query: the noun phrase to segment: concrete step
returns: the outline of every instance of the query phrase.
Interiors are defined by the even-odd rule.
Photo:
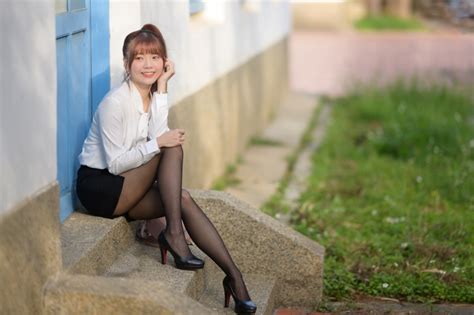
[[[159,248],[146,246],[136,242],[132,242],[131,246],[121,254],[117,258],[113,264],[104,271],[103,276],[110,277],[118,277],[132,279],[137,279],[143,281],[158,281],[177,292],[196,298],[201,295],[205,287],[203,270],[193,271],[180,270],[175,268],[173,256],[168,251],[168,265],[161,264],[161,257]],[[191,246],[193,254],[202,259],[205,259],[205,254],[200,251],[197,247]]]
[[[275,305],[275,295],[276,279],[267,276],[251,274],[244,274],[243,276],[252,299],[257,304],[257,310],[256,314],[261,315],[272,315]],[[224,293],[222,283],[225,274],[216,267],[211,267],[210,270],[206,270],[207,277],[206,282],[206,288],[198,301],[218,314],[227,315],[235,314],[234,309],[235,305],[232,296],[230,299],[230,303],[228,308],[224,308]],[[209,261],[205,263],[210,265],[214,263]]]
[[[112,314],[116,315],[141,314],[184,314],[188,315],[203,314],[218,314],[187,295],[176,292],[160,281],[145,281],[141,279],[84,275],[73,275],[64,273],[49,280],[45,287],[44,304],[44,313],[49,315],[82,314]]]
[[[130,224],[121,218],[112,220],[92,216],[81,213],[74,213],[62,224],[61,231],[64,273],[50,280],[45,288],[45,308],[47,314],[104,313],[115,313],[120,314],[137,313],[210,314],[233,314],[233,299],[229,308],[223,308],[223,296],[222,281],[224,274],[213,261],[195,246],[191,246],[192,253],[205,261],[205,268],[197,271],[176,270],[173,256],[168,252],[168,265],[162,265],[160,249],[143,245],[134,240],[135,222]],[[267,277],[255,275],[244,276],[251,295],[258,306],[258,314],[271,314],[274,306],[274,291],[275,281]]]
[[[129,247],[133,240],[133,235],[129,225],[125,219],[121,217],[113,220],[93,216],[78,212],[74,212],[61,226],[61,241],[62,255],[64,271],[77,274],[89,274],[91,275],[103,273],[115,260],[119,254]]]

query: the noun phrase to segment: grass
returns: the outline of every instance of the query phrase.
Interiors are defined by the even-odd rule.
[[[423,24],[419,21],[415,19],[403,19],[391,16],[382,15],[380,16],[368,16],[356,21],[354,25],[357,29],[364,30],[384,31],[389,30],[408,31],[412,31],[423,30],[424,28]]]
[[[410,84],[398,83],[386,89],[363,89],[335,101],[325,141],[313,157],[313,169],[309,178],[309,187],[301,197],[299,207],[292,215],[292,223],[297,230],[315,240],[326,247],[324,282],[325,297],[330,300],[356,299],[360,295],[389,297],[412,302],[432,303],[441,301],[474,303],[474,99],[457,90],[438,86],[422,86],[416,82]]]
[[[250,146],[281,146],[284,144],[280,141],[274,140],[261,137],[252,137],[248,144]]]
[[[237,164],[239,164],[243,161],[241,157],[239,157],[236,164],[232,164],[227,166],[225,173],[220,177],[216,179],[210,189],[222,191],[229,187],[237,185],[241,182],[240,181],[236,176]]]

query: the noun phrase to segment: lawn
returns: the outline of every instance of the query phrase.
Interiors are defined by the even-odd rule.
[[[453,88],[423,85],[413,82],[409,84],[399,83],[385,89],[363,88],[342,98],[333,100],[332,118],[323,145],[313,154],[313,166],[307,190],[301,197],[299,206],[292,214],[292,225],[299,231],[325,246],[324,295],[329,300],[355,299],[364,295],[394,298],[414,302],[438,302],[442,301],[474,303],[474,104],[472,96]]]
[[[391,16],[383,15],[379,16],[371,16],[365,17],[356,21],[354,25],[357,29],[361,30],[382,31],[392,30],[397,31],[416,31],[423,30],[424,28],[423,24],[419,21],[415,19],[403,19]]]

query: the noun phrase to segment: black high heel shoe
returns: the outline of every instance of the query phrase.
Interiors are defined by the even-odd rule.
[[[245,300],[243,301],[238,299],[234,290],[231,285],[231,281],[229,277],[227,275],[223,280],[223,285],[224,289],[225,297],[224,307],[229,307],[230,295],[233,297],[235,305],[234,311],[238,314],[254,314],[256,311],[257,307],[255,303],[251,300]]]
[[[171,247],[165,237],[164,232],[161,232],[158,238],[158,241],[160,248],[162,264],[167,264],[167,251],[169,250],[172,255],[173,255],[176,267],[176,268],[186,270],[193,270],[200,269],[204,267],[204,261],[198,258],[191,254],[190,256],[186,257],[182,257],[177,254]]]

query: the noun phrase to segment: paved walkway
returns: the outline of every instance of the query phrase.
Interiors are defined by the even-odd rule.
[[[259,208],[276,190],[280,181],[285,173],[287,168],[287,157],[291,155],[297,147],[301,137],[317,104],[315,96],[299,93],[290,93],[289,97],[281,106],[277,114],[275,119],[267,129],[258,137],[263,140],[278,143],[278,145],[254,145],[249,147],[243,155],[243,162],[238,165],[235,176],[239,181],[238,185],[226,188],[226,191],[255,207]]]
[[[317,32],[294,32],[290,38],[290,79],[292,91],[301,91],[309,93],[337,95],[342,93],[355,82],[362,82],[385,83],[400,77],[410,77],[414,75],[422,77],[437,75],[445,80],[468,77],[474,81],[474,34],[446,33],[361,33],[354,32],[340,33]]]

